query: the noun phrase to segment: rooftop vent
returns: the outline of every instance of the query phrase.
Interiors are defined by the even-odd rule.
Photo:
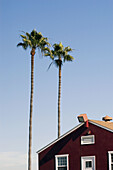
[[[106,116],[101,119],[104,120],[106,122],[110,121],[111,119],[112,121],[112,117],[109,117],[107,114]]]

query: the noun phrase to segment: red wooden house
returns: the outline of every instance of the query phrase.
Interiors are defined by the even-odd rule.
[[[60,137],[43,148],[37,152],[38,154],[39,170],[113,170],[113,122],[110,122],[111,118],[107,116],[103,118],[103,121],[92,120],[88,120],[86,114],[81,114],[83,115],[78,116],[79,122],[81,122],[80,124]]]

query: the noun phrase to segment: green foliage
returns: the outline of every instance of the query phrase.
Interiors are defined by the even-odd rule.
[[[42,37],[44,36],[40,33],[42,32],[38,32],[35,30],[31,30],[33,31],[29,34],[27,31],[26,33],[24,32],[25,35],[20,35],[22,39],[22,42],[21,42],[16,45],[18,46],[16,47],[21,46],[25,49],[27,49],[29,46],[32,50],[33,47],[34,49],[39,48],[41,51],[42,52],[46,53],[44,52],[49,51],[49,47],[50,45],[48,41],[48,38],[46,37]]]
[[[74,51],[68,46],[64,48],[64,47],[61,42],[58,44],[55,43],[53,46],[53,50],[50,50],[50,49],[46,51],[45,56],[50,56],[50,58],[54,61],[51,63],[53,63],[58,67],[62,65],[64,65],[62,64],[66,61],[73,61],[74,59],[74,57],[70,55],[69,56],[69,52],[70,52]],[[49,69],[51,65],[51,64],[50,64]]]
[[[18,42],[17,47],[22,46],[26,51],[27,47],[27,44],[25,43],[19,43]]]

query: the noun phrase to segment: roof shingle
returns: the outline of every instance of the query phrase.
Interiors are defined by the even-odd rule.
[[[113,130],[113,122],[105,121],[92,120],[88,120],[91,121],[93,123],[95,123],[99,125],[109,129],[112,130]]]

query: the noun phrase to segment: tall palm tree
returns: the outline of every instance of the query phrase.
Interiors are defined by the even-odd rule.
[[[24,35],[20,35],[22,39],[22,42],[18,43],[17,46],[18,48],[18,46],[22,46],[25,50],[29,47],[31,50],[30,55],[31,53],[31,84],[30,101],[30,108],[29,125],[29,138],[28,155],[28,170],[31,170],[31,155],[32,139],[32,122],[33,106],[33,98],[34,82],[34,57],[36,50],[37,47],[42,53],[48,50],[49,48],[49,46],[48,39],[42,36],[41,32],[37,32],[36,30],[33,30],[30,34],[26,32],[26,34],[24,31]]]
[[[51,56],[49,57],[53,60],[52,62],[49,66],[50,69],[50,67],[53,63],[58,67],[59,71],[59,76],[58,91],[58,139],[60,136],[60,109],[61,93],[61,69],[64,62],[65,64],[65,61],[73,61],[74,59],[71,55],[67,54],[73,50],[68,46],[66,47],[63,46],[61,42],[58,44],[55,43],[53,46],[53,50],[49,51],[48,50],[45,54],[45,56]]]

